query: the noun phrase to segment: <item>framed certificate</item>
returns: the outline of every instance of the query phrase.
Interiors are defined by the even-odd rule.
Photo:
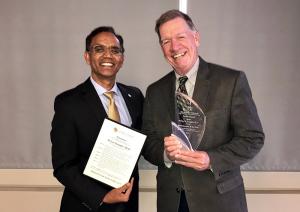
[[[99,133],[91,154],[88,161],[84,171],[84,175],[86,175],[106,184],[116,188],[120,187],[129,182],[134,168],[136,164],[143,146],[147,136],[139,132],[128,127],[115,122],[108,119],[105,119]]]

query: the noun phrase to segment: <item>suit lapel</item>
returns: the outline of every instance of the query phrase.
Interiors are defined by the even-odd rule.
[[[197,75],[194,91],[193,95],[193,99],[196,101],[203,111],[204,113],[207,109],[207,98],[209,94],[210,85],[210,81],[207,79],[209,70],[208,67],[207,63],[200,57],[200,62]]]
[[[176,121],[175,114],[176,101],[175,96],[175,91],[176,85],[175,87],[176,79],[175,75],[174,70],[171,75],[169,81],[170,79],[171,83],[166,83],[166,89],[165,89],[162,91],[164,95],[163,94],[163,98],[165,98],[167,103],[167,108],[171,108],[171,110],[169,110],[169,114],[171,122],[172,121]]]
[[[106,112],[98,95],[95,89],[90,80],[91,79],[87,79],[83,84],[82,91],[82,95],[83,99],[87,104],[90,109],[91,112],[95,114],[96,118],[101,122],[103,121],[103,119],[107,117],[107,116]]]
[[[118,83],[117,84],[117,85],[120,91],[121,92],[125,102],[130,115],[132,120],[132,126],[136,125],[135,124],[136,116],[135,118],[136,114],[136,110],[134,102],[134,94],[129,92],[130,91],[123,86]]]

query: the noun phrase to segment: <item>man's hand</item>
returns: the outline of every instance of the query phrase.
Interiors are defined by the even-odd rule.
[[[208,155],[206,152],[202,151],[193,151],[181,150],[176,154],[175,159],[175,163],[178,164],[191,168],[192,168],[198,171],[202,171],[208,169],[209,169],[210,164],[210,160]]]
[[[181,146],[180,142],[176,136],[172,135],[164,138],[164,146],[165,152],[167,156],[171,161],[175,161],[175,155],[179,153],[179,152],[182,147],[182,144]]]
[[[103,203],[110,204],[124,202],[128,202],[132,190],[134,179],[133,177],[131,180],[131,181],[122,186],[122,187],[114,189],[110,191],[105,195],[103,199]]]

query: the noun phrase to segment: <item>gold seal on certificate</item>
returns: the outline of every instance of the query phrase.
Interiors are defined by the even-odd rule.
[[[171,122],[172,130],[172,134],[178,137],[184,149],[191,150],[196,150],[200,144],[205,130],[206,122],[206,117],[199,105],[190,97],[180,92],[176,92],[175,95],[177,102],[176,114],[178,118],[177,125],[175,122]]]
[[[120,187],[129,182],[131,176],[140,154],[142,148],[147,136],[130,128],[115,122],[108,119],[105,119],[99,133],[91,154],[88,161],[84,171],[84,174],[95,179],[113,187],[116,188]]]

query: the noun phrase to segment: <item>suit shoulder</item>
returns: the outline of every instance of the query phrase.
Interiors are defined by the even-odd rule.
[[[78,87],[80,86],[76,86],[76,87],[66,90],[62,92],[56,96],[56,99],[67,99],[77,94],[78,92]]]
[[[161,88],[170,83],[170,80],[175,79],[175,76],[174,71],[170,71],[170,72],[158,80],[150,84],[147,89],[147,90],[151,89],[150,90],[154,88]]]
[[[223,86],[227,86],[232,85],[232,87],[234,87],[238,84],[240,84],[247,85],[249,88],[248,81],[246,75],[243,71],[234,69],[219,65],[211,63],[208,63],[209,74],[207,79],[208,79],[212,82],[222,87]]]
[[[136,95],[140,96],[144,96],[143,95],[140,89],[134,86],[124,85],[126,84],[120,83],[118,82],[117,84],[120,89],[122,89],[126,90],[126,92]]]
[[[84,84],[81,84],[77,86],[68,90],[64,91],[56,96],[55,98],[55,102],[56,104],[62,102],[67,102],[72,101],[72,100],[77,98],[78,94],[79,94],[81,89],[83,85]]]
[[[231,68],[216,64],[212,63],[208,63],[208,68],[211,76],[214,77],[222,77],[220,78],[227,77],[233,77],[235,78],[242,74],[243,76],[245,72]]]

